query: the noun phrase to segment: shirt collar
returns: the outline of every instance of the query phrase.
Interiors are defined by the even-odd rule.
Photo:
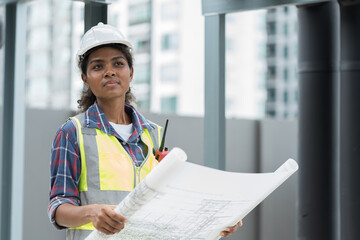
[[[116,132],[111,125],[107,119],[105,115],[95,100],[95,103],[89,107],[85,114],[85,126],[92,128],[97,128],[109,135],[115,136],[121,139],[121,138]],[[154,129],[154,128],[147,119],[136,110],[131,104],[125,103],[125,110],[131,118],[134,130],[133,133],[127,142],[130,142],[136,139],[143,133],[143,129]]]

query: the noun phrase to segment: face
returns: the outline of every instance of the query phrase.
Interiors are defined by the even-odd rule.
[[[108,100],[113,99],[117,99],[125,101],[125,95],[128,90],[133,77],[133,69],[129,67],[128,63],[124,54],[119,50],[115,48],[109,47],[104,47],[96,50],[91,53],[88,58],[87,66],[86,71],[86,75],[82,73],[82,78],[86,86],[92,90],[98,101]]]

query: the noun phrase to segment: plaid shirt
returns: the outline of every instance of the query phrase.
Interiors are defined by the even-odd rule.
[[[81,170],[81,159],[80,152],[77,140],[76,129],[71,120],[67,121],[58,130],[51,149],[50,180],[51,180],[50,201],[48,207],[48,215],[52,223],[59,229],[65,228],[56,224],[55,219],[55,212],[58,206],[65,203],[69,203],[73,205],[80,205],[80,200],[78,186]],[[135,110],[131,105],[125,104],[125,110],[132,120],[133,126],[133,133],[126,142],[122,139],[110,124],[105,115],[96,102],[85,112],[85,120],[84,125],[91,128],[97,128],[106,134],[115,136],[120,142],[131,158],[136,166],[140,166],[147,154],[148,149],[145,144],[141,141],[140,137],[144,128],[149,129],[155,129],[148,120]]]

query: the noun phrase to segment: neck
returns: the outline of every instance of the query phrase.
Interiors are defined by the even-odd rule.
[[[98,104],[100,108],[101,108],[105,115],[108,120],[109,121],[114,123],[117,124],[127,125],[131,123],[131,118],[125,111],[125,102],[124,100],[120,101],[104,101],[97,99]]]

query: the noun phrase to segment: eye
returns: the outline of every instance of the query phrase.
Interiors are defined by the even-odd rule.
[[[93,66],[93,68],[94,70],[101,69],[102,65],[101,67],[101,64],[97,64]]]
[[[123,62],[119,61],[115,62],[116,67],[117,66],[121,66],[124,65]]]

